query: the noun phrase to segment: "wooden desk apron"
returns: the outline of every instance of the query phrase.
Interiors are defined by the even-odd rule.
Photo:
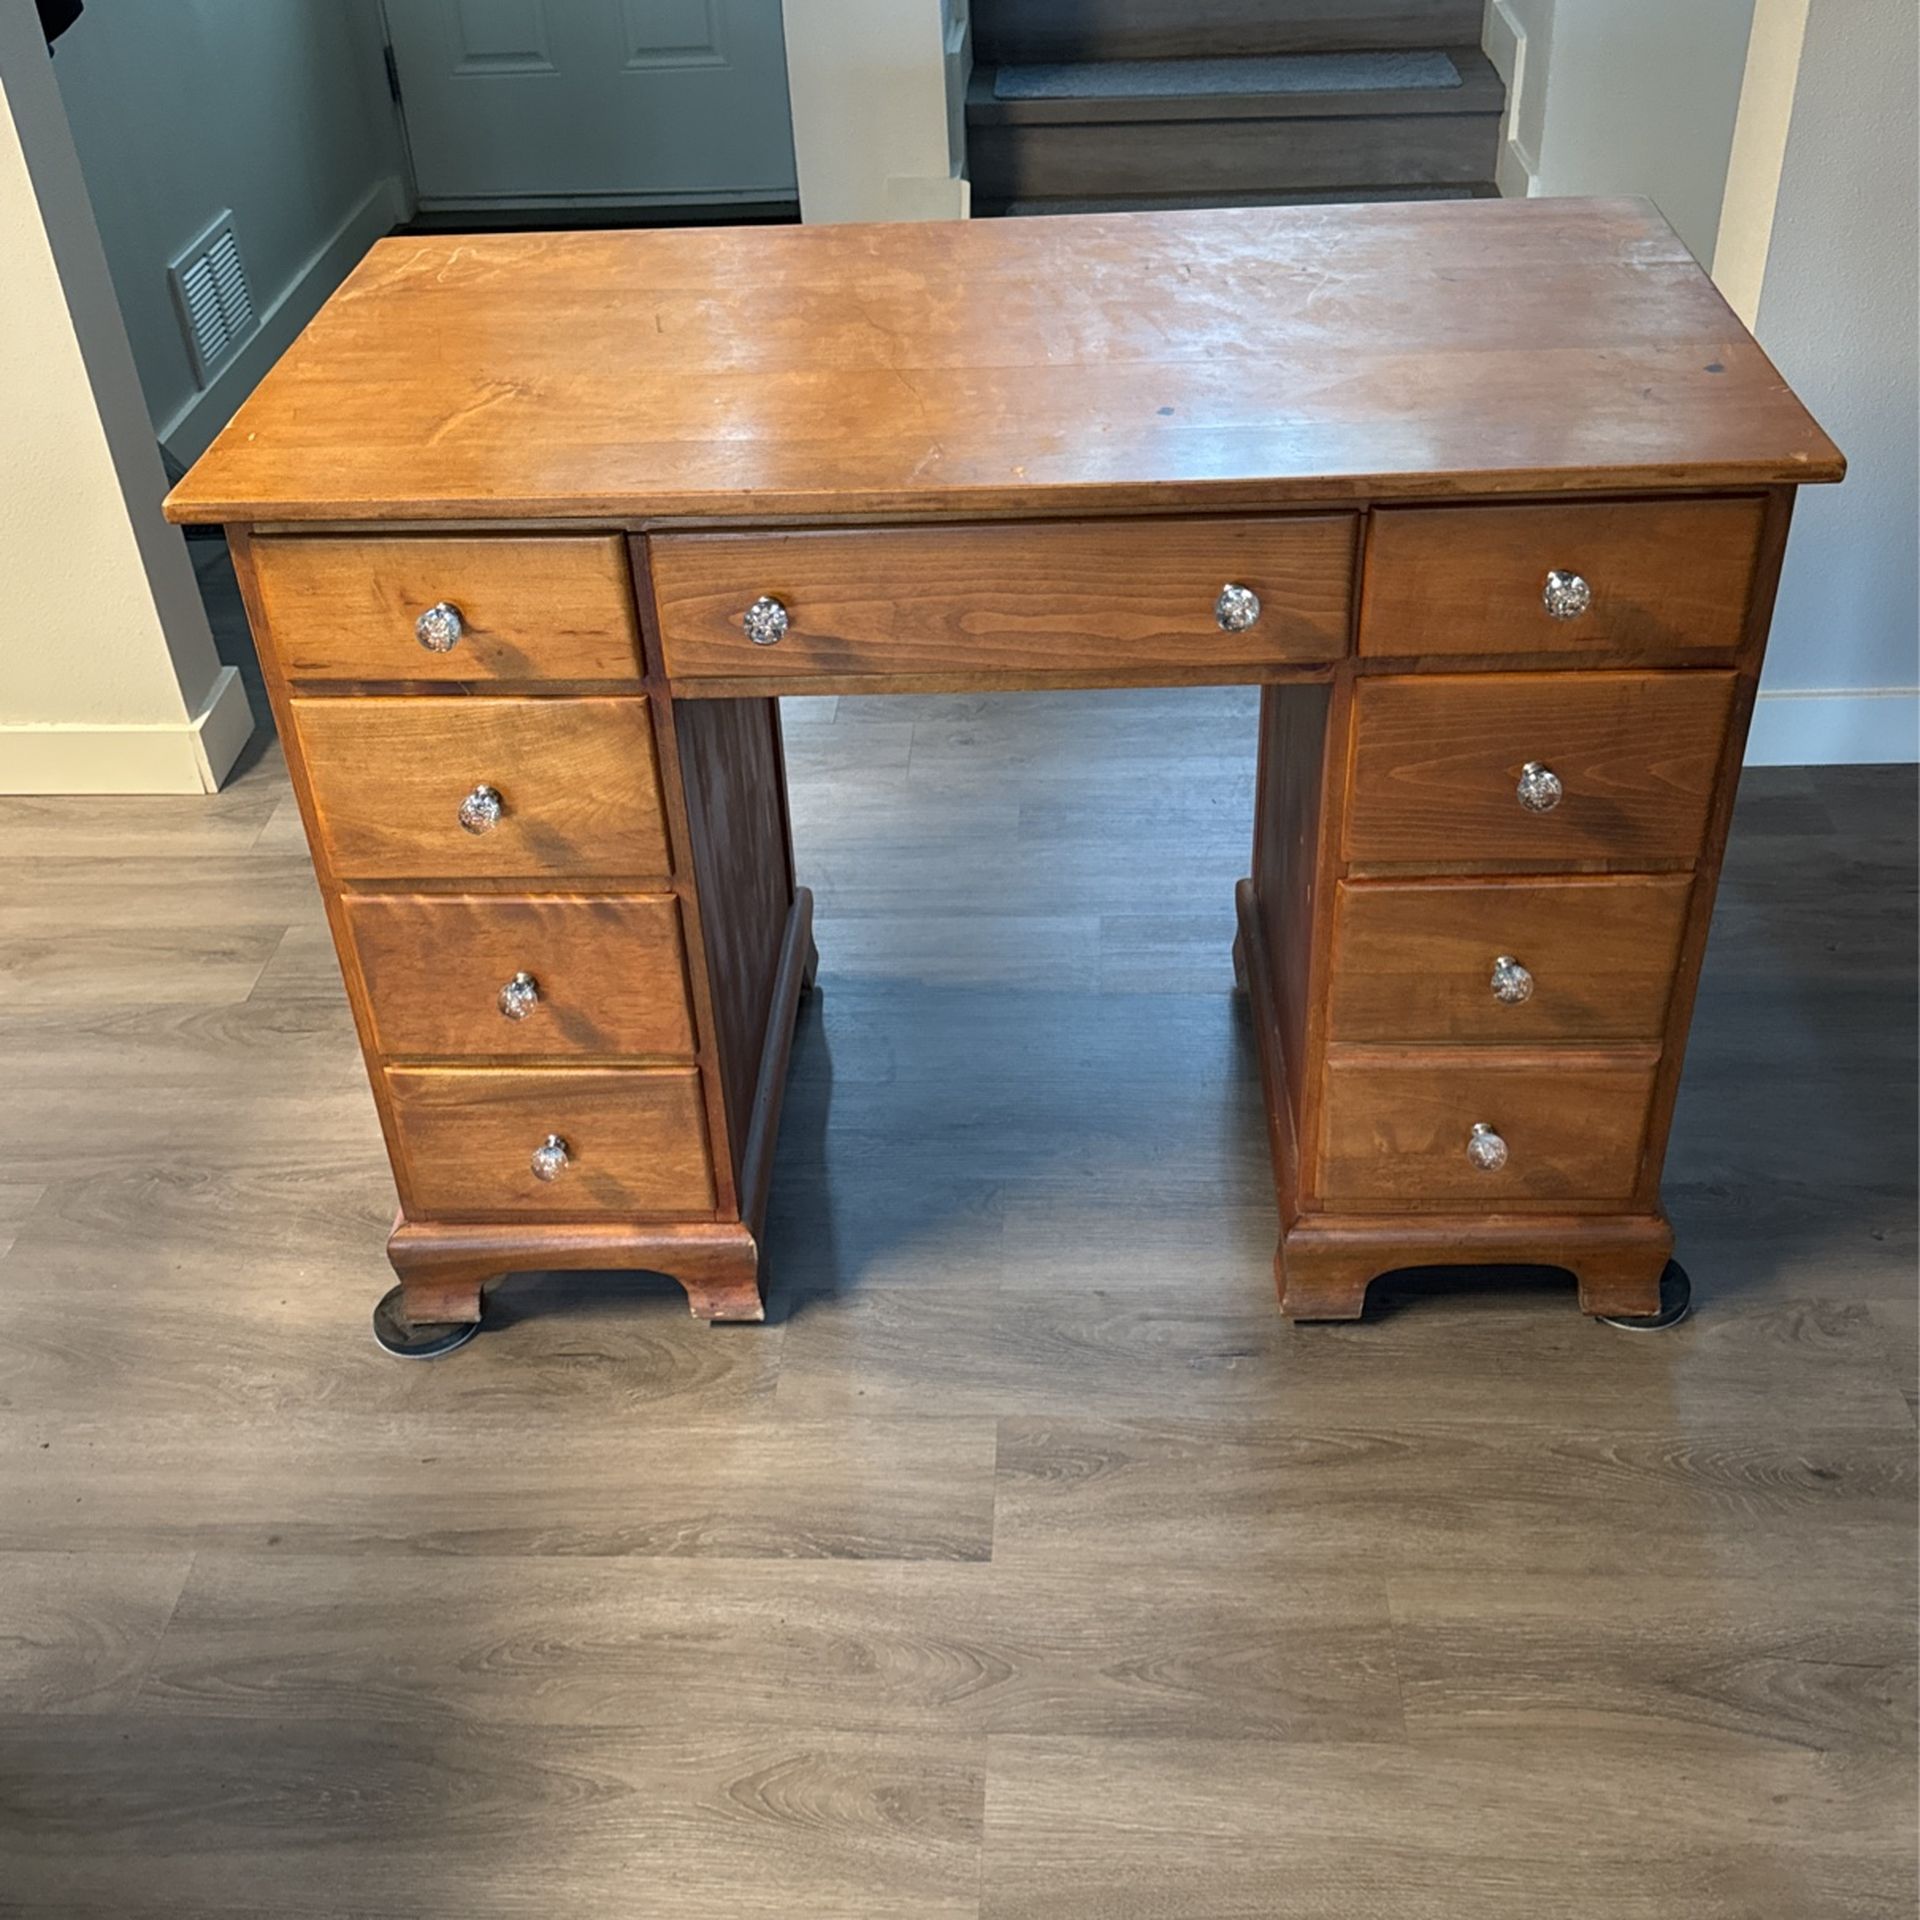
[[[760,1235],[795,1007],[814,967],[809,894],[794,882],[778,694],[1241,682],[1262,685],[1258,796],[1235,962],[1253,1003],[1279,1197],[1281,1306],[1290,1316],[1353,1317],[1380,1271],[1434,1262],[1517,1262],[1573,1269],[1588,1312],[1650,1313],[1670,1246],[1659,1175],[1795,486],[1841,478],[1844,463],[1655,212],[1640,202],[1527,201],[1228,211],[951,224],[402,238],[376,246],[171,498],[175,519],[227,523],[392,1158],[402,1210],[388,1248],[414,1320],[476,1320],[484,1282],[514,1268],[631,1267],[675,1274],[702,1317],[760,1318]]]

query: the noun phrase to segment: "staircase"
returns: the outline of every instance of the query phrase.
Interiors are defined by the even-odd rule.
[[[1479,47],[1483,0],[973,0],[974,71],[967,98],[968,160],[976,215],[1491,196],[1504,86]]]

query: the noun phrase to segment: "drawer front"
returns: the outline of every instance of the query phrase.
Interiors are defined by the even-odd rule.
[[[625,544],[619,537],[416,537],[356,538],[267,536],[253,541],[252,552],[269,641],[289,679],[308,680],[493,682],[559,680],[637,680],[640,672],[637,619]],[[424,644],[417,624],[429,608],[454,608],[458,619],[428,624],[434,645]]]
[[[1529,1045],[1544,1042],[1656,1041],[1661,1037],[1693,882],[1685,874],[1531,881],[1341,882],[1336,890],[1328,1035],[1335,1042]]]
[[[1719,672],[1644,674],[1594,672],[1577,674],[1374,677],[1359,682],[1344,851],[1353,862],[1544,867],[1587,861],[1693,860],[1700,852],[1731,708],[1735,676]],[[1541,767],[1560,788],[1551,810],[1531,810],[1518,796],[1527,766]],[[1552,798],[1542,775],[1529,784],[1538,799]]]
[[[1620,1063],[1564,1064],[1537,1057],[1504,1063],[1462,1059],[1432,1064],[1380,1064],[1336,1057],[1327,1062],[1319,1193],[1324,1204],[1358,1208],[1443,1210],[1453,1205],[1479,1211],[1624,1202],[1634,1196],[1656,1069],[1638,1054]],[[1488,1172],[1469,1157],[1475,1124],[1489,1127],[1506,1149],[1504,1165]]]
[[[669,854],[647,702],[643,697],[545,699],[318,697],[291,701],[296,733],[307,761],[321,843],[335,875],[343,879],[586,876],[662,879],[669,870]],[[476,833],[461,826],[462,805],[482,786],[499,795],[498,823]]]
[[[633,1215],[664,1217],[710,1215],[715,1200],[697,1068],[403,1069],[389,1070],[386,1081],[399,1140],[400,1171],[408,1217],[574,1216]],[[550,1181],[534,1174],[533,1159],[551,1135],[564,1144],[565,1162]]]
[[[487,1059],[630,1056],[692,1058],[694,1039],[677,902],[671,896],[555,898],[346,894],[341,903],[368,993],[379,1049],[390,1057]]]
[[[1497,655],[1507,653],[1629,656],[1653,661],[1734,652],[1743,638],[1764,506],[1758,498],[1665,502],[1379,509],[1369,523],[1358,647],[1363,656]],[[1556,599],[1562,618],[1548,611],[1548,573],[1577,577],[1585,591],[1567,582]]]
[[[1230,670],[1254,679],[1263,665],[1335,660],[1347,651],[1356,518],[1332,513],[1297,517],[659,536],[648,543],[664,656],[674,677],[929,678],[1003,672],[1011,677]],[[761,595],[780,601],[789,625],[773,644],[757,645],[745,633],[745,610]],[[1215,605],[1228,583],[1251,589],[1260,602],[1257,617],[1240,631],[1222,631]]]

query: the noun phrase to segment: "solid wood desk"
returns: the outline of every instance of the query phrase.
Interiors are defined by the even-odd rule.
[[[1573,1270],[1587,1312],[1652,1313],[1671,1242],[1658,1180],[1795,486],[1840,478],[1844,463],[1655,212],[1640,202],[1531,201],[1086,217],[988,223],[390,239],[374,249],[171,498],[175,518],[227,524],[400,1190],[390,1251],[413,1320],[477,1320],[483,1283],[512,1269],[640,1268],[677,1276],[701,1317],[759,1319],[761,1231],[793,1019],[814,963],[808,892],[795,883],[776,695],[1257,682],[1263,689],[1252,853],[1234,959],[1254,1010],[1279,1198],[1281,1307],[1292,1317],[1355,1317],[1376,1274],[1412,1264],[1524,1262]]]

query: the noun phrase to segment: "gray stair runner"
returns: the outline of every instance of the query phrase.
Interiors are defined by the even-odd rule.
[[[1463,83],[1460,71],[1444,51],[1431,50],[1283,55],[1254,57],[1095,61],[1001,67],[994,75],[993,94],[998,100],[1177,98],[1456,89]]]

